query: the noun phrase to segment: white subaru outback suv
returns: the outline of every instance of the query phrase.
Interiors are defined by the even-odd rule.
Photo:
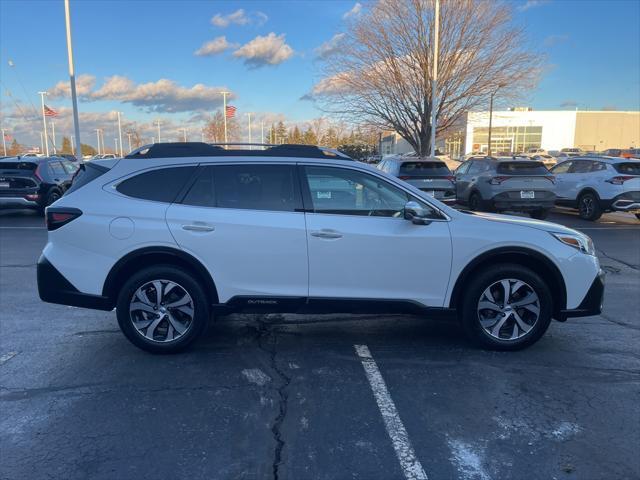
[[[124,335],[138,347],[154,352],[174,352],[184,349],[199,337],[212,316],[236,312],[361,313],[370,312],[456,315],[467,334],[482,347],[512,351],[533,344],[544,334],[552,318],[561,320],[600,313],[604,289],[603,278],[591,239],[581,233],[556,224],[527,219],[454,210],[401,180],[332,152],[314,147],[283,145],[260,150],[229,150],[202,143],[153,144],[124,158],[92,162],[84,165],[66,194],[47,209],[48,240],[38,264],[39,296],[46,302],[115,311]]]

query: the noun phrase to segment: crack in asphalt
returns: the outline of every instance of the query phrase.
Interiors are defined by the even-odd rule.
[[[608,259],[615,261],[632,269],[636,270],[640,270],[640,267],[636,265],[631,264],[624,261],[616,258],[609,255],[604,251],[598,248],[598,252]]]
[[[277,357],[277,334],[271,329],[269,324],[265,321],[266,315],[262,315],[257,318],[257,340],[259,348],[269,355],[270,363],[270,368],[276,373],[279,380],[276,390],[278,397],[278,413],[271,427],[271,431],[276,444],[273,457],[272,466],[273,480],[279,480],[280,476],[280,466],[282,462],[282,453],[286,444],[281,431],[282,426],[287,414],[288,402],[288,393],[287,389],[291,382],[291,378],[278,366]],[[271,344],[272,348],[268,348],[267,344]]]

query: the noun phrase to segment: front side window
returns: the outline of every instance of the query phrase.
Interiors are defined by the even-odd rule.
[[[418,201],[404,191],[375,176],[366,173],[353,170],[329,167],[318,167],[308,166],[304,168],[310,197],[311,209],[314,213],[388,217],[401,217],[406,203],[410,200]],[[431,210],[433,217],[437,216],[436,211],[423,202],[419,202],[426,208]]]
[[[241,165],[229,165],[205,166],[181,203],[188,205],[210,207],[293,212],[302,208],[300,195],[294,167],[287,165],[266,165],[245,164]]]
[[[569,173],[588,173],[591,169],[591,162],[582,160],[578,160],[580,161],[574,161]]]
[[[463,163],[457,168],[455,173],[459,175],[462,175],[466,173],[471,163],[471,162],[468,161]]]
[[[482,172],[484,168],[484,162],[480,160],[475,160],[471,165],[468,170],[468,174],[476,174]]]
[[[130,197],[160,202],[171,203],[175,200],[178,194],[195,171],[196,166],[188,166],[184,167],[162,168],[145,172],[127,179],[117,185],[116,190],[120,193]]]
[[[66,176],[68,174],[67,173],[60,162],[58,161],[53,161],[49,163],[49,167],[51,171],[52,174],[56,177],[62,176]]]

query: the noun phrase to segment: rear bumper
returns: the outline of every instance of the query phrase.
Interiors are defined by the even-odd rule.
[[[41,300],[45,302],[108,311],[114,309],[114,304],[108,297],[97,295],[93,295],[80,292],[54,267],[44,255],[41,255],[38,261],[37,268],[37,278],[38,290]]]
[[[36,202],[38,201],[31,200],[21,197],[15,196],[17,197],[0,197],[0,207],[11,208],[36,208],[40,205]]]
[[[554,200],[527,201],[513,200],[501,200],[492,200],[493,207],[497,209],[508,210],[529,211],[543,209],[551,209],[555,204]]]
[[[614,198],[611,204],[611,209],[615,211],[634,212],[640,212],[640,192],[634,192],[626,192]]]
[[[602,311],[604,292],[604,280],[605,274],[603,270],[600,270],[579,306],[575,309],[566,309],[559,312],[558,320],[563,321],[571,317],[581,317],[599,315]]]

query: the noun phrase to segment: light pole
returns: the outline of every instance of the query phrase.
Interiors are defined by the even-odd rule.
[[[157,126],[158,139],[158,143],[162,142],[161,141],[161,136],[160,127],[161,123],[160,120],[158,120],[155,122]]]
[[[250,144],[249,149],[251,150],[253,149],[251,144],[252,142],[251,122],[251,117],[252,113],[248,113],[246,114],[248,117],[248,143]]]
[[[1,129],[3,145],[4,154],[5,158],[7,156],[7,152],[5,134],[5,128]]]
[[[118,138],[114,138],[115,150],[116,157],[118,154]]]
[[[430,146],[431,156],[435,156],[436,129],[437,111],[436,105],[437,101],[437,87],[439,47],[439,28],[440,20],[439,18],[440,4],[439,0],[435,0],[434,17],[434,42],[433,65],[433,70],[431,104],[431,132]]]
[[[226,97],[230,92],[225,91],[221,91],[217,93],[219,93],[223,95],[223,107],[224,139],[224,144],[228,143],[227,128],[227,120],[226,101]]]
[[[201,129],[201,142],[204,143],[204,129]]]
[[[128,147],[130,153],[132,151],[131,142],[131,137],[132,133],[131,132],[127,132],[126,134],[128,138]]]
[[[265,143],[264,136],[264,121],[261,120],[261,142],[259,143]],[[264,147],[263,148],[264,150]]]
[[[52,141],[53,151],[54,155],[57,154],[56,142],[55,135],[55,125],[53,120],[51,120],[50,123],[52,134]]]
[[[186,128],[180,128],[179,130],[183,132],[183,141],[186,142],[187,142],[187,137],[186,130],[187,132]]]
[[[70,15],[69,0],[65,0],[65,15],[66,31],[68,55],[70,82],[72,102],[74,123],[75,139],[77,143],[76,146],[76,151],[81,152],[81,145],[79,123],[79,119],[77,103],[75,78],[72,43],[70,19]]]
[[[100,148],[100,129],[95,129],[97,138],[97,149],[99,155],[101,153]]]
[[[75,136],[73,135],[71,135],[71,145],[72,155],[75,155],[75,146],[74,144],[75,140]]]
[[[47,128],[45,112],[44,106],[44,96],[48,94],[45,92],[42,91],[37,93],[41,96],[42,117],[44,130],[44,140],[45,152],[46,156],[49,156],[49,152],[47,134]]]
[[[495,94],[497,93],[499,89],[505,86],[505,84],[499,84],[493,92],[491,93],[490,98],[489,124],[488,133],[488,138],[487,155],[490,156],[492,155],[492,145],[491,147],[492,139],[492,125],[493,103]]]
[[[121,118],[120,113],[121,112],[117,111],[118,131],[119,135],[120,155],[122,157],[124,156],[123,151],[122,133],[121,126]],[[116,150],[116,154],[118,153]]]

